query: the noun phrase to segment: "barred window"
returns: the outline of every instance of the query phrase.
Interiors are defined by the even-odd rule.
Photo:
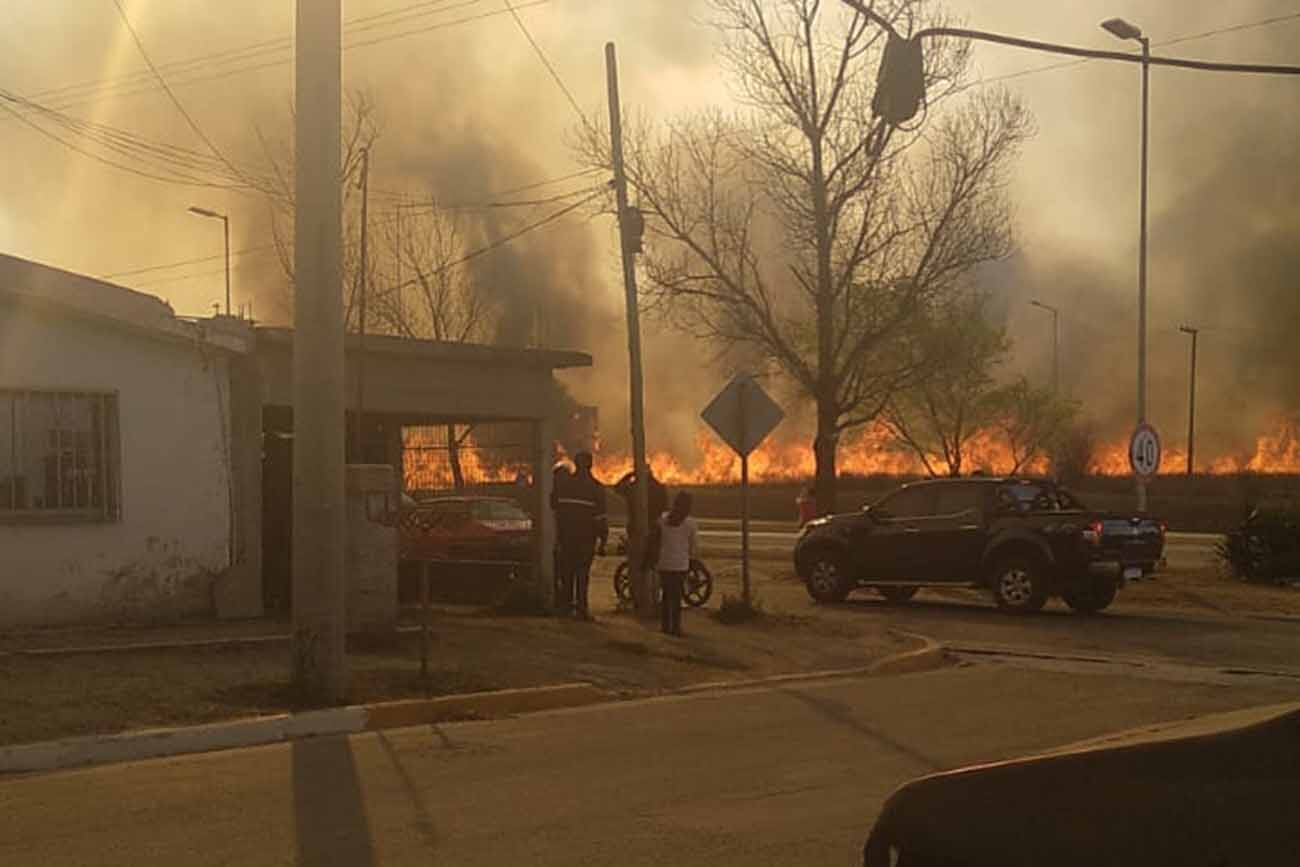
[[[0,523],[36,518],[64,518],[97,521],[116,520],[119,514],[118,412],[116,395],[96,393],[0,390]]]

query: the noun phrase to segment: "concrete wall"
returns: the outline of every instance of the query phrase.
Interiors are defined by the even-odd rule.
[[[347,546],[346,550],[347,610],[348,632],[373,634],[391,632],[397,626],[398,602],[398,528],[389,520],[396,508],[396,471],[389,465],[349,465],[346,470]]]
[[[155,339],[145,334],[0,303],[0,388],[106,391],[119,395],[120,519],[104,523],[13,524],[0,517],[0,626],[147,619],[213,612],[213,582],[230,565],[231,483],[230,393],[225,354],[200,344]]]

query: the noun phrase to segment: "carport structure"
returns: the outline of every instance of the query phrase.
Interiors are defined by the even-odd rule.
[[[579,352],[448,343],[369,335],[363,346],[357,335],[347,335],[345,364],[349,462],[392,465],[400,481],[411,467],[405,456],[416,432],[449,431],[462,438],[474,431],[495,431],[487,439],[497,439],[507,430],[509,442],[485,443],[476,460],[493,463],[494,473],[464,478],[467,485],[485,481],[524,482],[515,476],[525,469],[530,485],[513,484],[514,491],[533,518],[532,573],[545,597],[552,593],[554,525],[549,503],[551,483],[550,467],[556,434],[553,422],[562,399],[554,371],[592,365],[591,356]],[[260,388],[260,480],[243,473],[237,483],[241,505],[258,498],[260,508],[239,510],[245,559],[261,565],[261,588],[265,612],[287,611],[292,529],[293,333],[289,328],[257,327],[255,353],[246,384]],[[363,410],[358,438],[355,411],[362,377]],[[482,457],[495,446],[499,453]]]

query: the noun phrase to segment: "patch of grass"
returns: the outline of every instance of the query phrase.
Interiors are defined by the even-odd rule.
[[[641,642],[621,639],[611,638],[606,643],[608,647],[623,652],[641,656],[647,656],[653,652],[649,646]]]
[[[719,608],[713,616],[718,622],[729,625],[748,623],[762,618],[764,614],[762,603],[756,596],[747,601],[742,597],[725,594],[722,599]]]

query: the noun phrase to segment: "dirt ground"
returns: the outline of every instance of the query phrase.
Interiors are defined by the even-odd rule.
[[[684,617],[685,638],[668,637],[629,614],[614,612],[613,594],[593,586],[594,624],[552,617],[503,617],[465,606],[444,606],[433,609],[430,679],[426,688],[419,675],[420,634],[406,631],[383,643],[357,642],[350,648],[351,686],[349,704],[587,680],[625,697],[644,696],[695,683],[744,679],[802,671],[858,667],[915,644],[869,623],[818,623],[814,613],[794,614],[772,611],[745,625],[723,625],[706,610],[689,610]],[[172,628],[61,630],[0,636],[0,689],[3,695],[0,744],[280,713],[302,707],[289,688],[289,644],[284,639],[179,648],[107,651],[105,645],[175,641],[209,641],[284,635],[285,623],[191,624]],[[24,655],[22,648],[99,647],[89,653]]]

